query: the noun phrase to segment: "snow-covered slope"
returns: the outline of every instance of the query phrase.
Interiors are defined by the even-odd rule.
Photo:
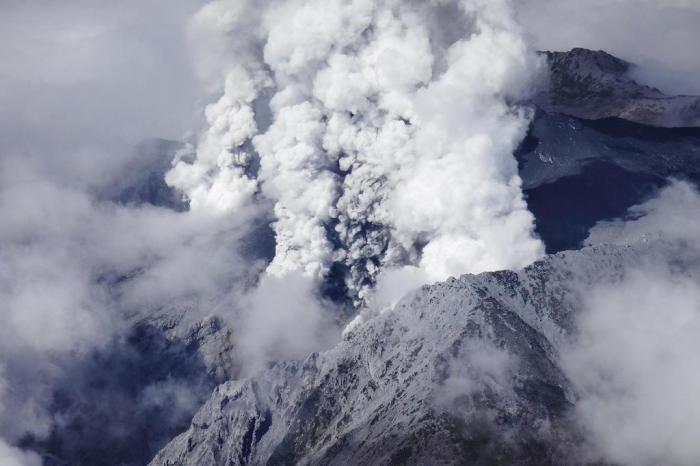
[[[627,267],[653,255],[657,246],[642,242],[634,246],[599,246],[552,256],[521,271],[469,275],[424,288],[403,300],[394,311],[387,312],[354,329],[335,349],[311,356],[304,362],[279,363],[254,378],[221,384],[195,417],[189,429],[164,448],[152,462],[153,466],[270,464],[569,464],[581,437],[567,417],[577,397],[558,365],[558,349],[569,334],[587,288],[599,283],[613,283],[622,279]]]
[[[547,112],[562,113],[586,119],[597,119],[615,117],[653,126],[672,127],[700,126],[700,96],[668,96],[657,89],[636,83],[630,75],[633,65],[602,51],[594,51],[580,48],[576,48],[568,52],[545,52],[550,70],[550,77],[547,89],[536,98],[536,103]]]

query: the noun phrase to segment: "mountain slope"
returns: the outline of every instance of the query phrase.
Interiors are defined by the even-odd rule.
[[[700,96],[669,96],[654,88],[637,83],[630,75],[633,65],[602,51],[594,51],[580,48],[576,48],[568,52],[544,52],[550,71],[549,82],[545,91],[540,93],[536,99],[537,106],[550,113],[561,113],[591,120],[614,117],[653,126],[670,127],[700,126]]]
[[[655,128],[615,118],[591,121],[559,114],[549,114],[538,110],[527,136],[516,153],[529,209],[535,215],[537,232],[545,243],[548,254],[581,247],[591,227],[599,221],[622,217],[629,207],[641,203],[667,184],[669,177],[684,179],[700,186],[700,128]]]
[[[631,246],[603,246],[554,255],[519,272],[500,272],[464,277],[421,289],[401,302],[395,310],[376,317],[355,330],[333,350],[311,356],[302,363],[280,363],[255,378],[221,384],[193,420],[189,430],[175,439],[150,463],[155,466],[241,464],[571,464],[571,453],[582,445],[579,433],[567,416],[576,400],[575,393],[558,365],[558,349],[570,334],[586,288],[596,284],[621,280],[627,267],[655,253],[651,244]]]
[[[27,441],[26,446],[43,453],[47,464],[142,464],[175,434],[187,430],[168,444],[153,461],[153,465],[208,464],[459,464],[566,464],[572,449],[581,445],[581,435],[567,417],[577,397],[558,365],[558,347],[570,334],[580,303],[581,286],[620,279],[626,266],[651,253],[648,246],[600,247],[551,257],[523,271],[467,276],[420,290],[392,312],[378,316],[354,331],[334,349],[300,362],[280,363],[258,377],[238,381],[240,361],[230,323],[179,303],[134,315],[131,338],[78,365],[59,389],[70,411],[59,406],[56,415],[65,420],[46,446]],[[628,208],[653,195],[672,176],[700,182],[700,128],[656,128],[647,125],[661,122],[640,118],[640,96],[663,103],[667,97],[628,79],[629,64],[599,52],[576,51],[550,57],[555,85],[549,91],[560,107],[543,101],[517,154],[525,195],[549,254],[581,247],[591,227],[601,220],[623,217]],[[104,196],[118,203],[155,205],[182,211],[186,206],[162,179],[179,144],[156,140],[120,184]],[[245,243],[250,256],[270,259],[275,245],[271,231],[264,221]],[[146,396],[162,384],[173,385],[167,397],[153,401]],[[173,409],[180,392],[193,395],[188,405]],[[217,384],[224,381],[197,414],[190,425],[189,419]],[[119,435],[106,436],[99,427],[110,422]],[[671,105],[653,118],[679,110]],[[121,414],[111,412],[115,406],[128,406]],[[128,375],[122,379],[109,376],[116,372]],[[87,416],[71,417],[76,411]]]

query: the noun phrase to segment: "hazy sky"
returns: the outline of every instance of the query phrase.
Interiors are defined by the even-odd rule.
[[[195,103],[200,94],[191,64],[184,31],[185,23],[201,2],[194,0],[167,2],[162,0],[90,1],[32,1],[4,0],[0,10],[0,151],[4,157],[21,152],[41,159],[41,164],[50,164],[49,170],[75,178],[98,178],[111,171],[116,163],[130,154],[129,147],[148,137],[181,138],[183,132],[191,128],[195,119]]]
[[[197,80],[185,30],[186,23],[204,2],[200,0],[50,1],[4,0],[0,8],[0,149],[5,157],[9,152],[31,152],[58,174],[95,181],[109,171],[129,153],[124,149],[147,137],[181,138],[185,131],[196,129],[197,110],[201,111],[204,84]],[[700,0],[514,0],[521,21],[537,48],[565,50],[577,46],[606,50],[639,64],[646,80],[670,91],[700,93],[700,60],[694,45],[700,43]]]
[[[326,328],[325,303],[318,302],[318,283],[336,257],[325,228],[344,212],[347,232],[367,219],[393,229],[397,264],[408,257],[432,280],[461,273],[524,265],[541,254],[541,244],[532,235],[532,219],[522,199],[513,152],[527,129],[527,115],[511,111],[507,102],[525,92],[537,67],[504,3],[489,0],[463,4],[488,13],[483,21],[492,26],[471,37],[466,33],[473,25],[460,17],[456,1],[436,14],[427,2],[406,0],[400,21],[371,1],[282,2],[271,7],[264,1],[220,0],[199,14],[201,36],[187,26],[205,0],[0,0],[0,320],[0,412],[0,461],[35,462],[3,444],[3,437],[12,443],[25,431],[41,432],[48,420],[20,416],[22,408],[46,401],[57,354],[100,345],[122,327],[115,315],[168,302],[199,298],[203,308],[233,309],[232,292],[253,282],[265,264],[249,263],[237,251],[253,219],[268,213],[259,196],[274,203],[279,244],[277,266],[243,302],[249,315],[238,321],[247,332],[242,348],[265,358],[305,354],[327,340],[316,335]],[[700,0],[514,0],[527,36],[538,49],[566,50],[578,46],[606,50],[641,65],[641,76],[667,90],[699,93]],[[179,213],[152,207],[119,206],[98,200],[94,190],[110,182],[135,153],[133,147],[146,138],[183,139],[188,131],[201,135],[197,163],[181,165],[171,178],[193,199],[202,192],[219,202],[250,174],[237,164],[242,152],[254,147],[261,158],[259,184],[249,183],[250,209]],[[252,110],[256,98],[276,93],[271,108],[276,122],[260,136]],[[16,399],[5,399],[4,381],[34,389]],[[114,295],[103,277],[131,276]],[[464,33],[467,40],[452,49],[445,28]],[[353,165],[341,187],[335,157]],[[226,95],[207,95],[219,66],[228,74],[214,83]],[[260,70],[275,71],[274,91],[270,86]],[[413,245],[426,243],[420,263]],[[207,112],[209,129],[203,132],[205,103],[212,103]],[[371,26],[377,39],[370,43],[363,31]],[[304,270],[320,270],[318,276],[298,278]],[[444,73],[433,73],[433,62],[443,62]]]
[[[520,19],[537,48],[547,50],[568,50],[574,47],[583,47],[597,50],[602,49],[640,65],[640,73],[647,82],[654,84],[667,92],[700,94],[700,59],[697,52],[697,46],[700,42],[700,1],[696,0],[513,0],[519,11]]]

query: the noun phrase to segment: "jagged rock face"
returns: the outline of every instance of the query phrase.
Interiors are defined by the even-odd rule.
[[[652,126],[673,127],[700,126],[700,96],[668,96],[657,89],[637,83],[628,75],[633,65],[604,52],[577,48],[567,52],[544,52],[550,69],[550,78],[547,88],[535,99],[538,106],[548,112],[562,113],[586,119],[597,119],[615,117]]]
[[[606,246],[559,254],[520,271],[469,275],[421,289],[401,302],[396,309],[378,316],[355,329],[333,350],[309,357],[305,362],[279,364],[253,378],[221,384],[184,433],[176,438],[150,463],[155,466],[191,465],[291,464],[571,464],[571,454],[579,443],[579,434],[566,416],[576,399],[572,388],[558,366],[558,349],[570,333],[586,286],[622,278],[626,265],[648,253],[634,248]]]
[[[197,311],[187,306],[173,306],[159,311],[135,322],[134,327],[148,326],[158,332],[164,339],[172,344],[180,344],[199,359],[206,372],[206,377],[210,380],[218,383],[239,377],[241,361],[237,357],[233,333],[228,322],[214,316],[202,318],[197,318]]]

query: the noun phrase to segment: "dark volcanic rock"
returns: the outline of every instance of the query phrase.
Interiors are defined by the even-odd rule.
[[[534,118],[526,138],[516,153],[523,185],[529,208],[535,216],[537,231],[545,243],[548,253],[579,248],[593,225],[599,221],[622,217],[629,207],[640,203],[652,196],[672,178],[684,179],[700,186],[700,128],[655,128],[615,118],[590,121],[559,114],[548,114],[539,110]]]
[[[636,83],[630,75],[633,65],[605,52],[577,48],[567,52],[544,52],[550,69],[550,73],[548,86],[536,99],[537,106],[550,113],[562,113],[585,119],[596,119],[616,117],[643,124],[666,127],[700,126],[700,96],[669,96],[654,88]]]

